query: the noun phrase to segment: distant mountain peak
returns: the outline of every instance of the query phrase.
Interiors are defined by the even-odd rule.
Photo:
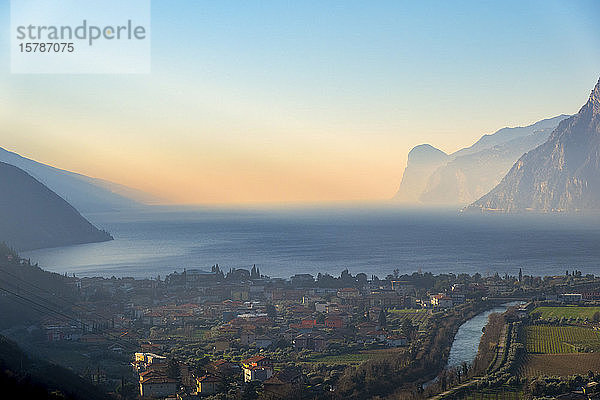
[[[439,167],[447,162],[448,156],[446,153],[436,148],[429,144],[422,144],[416,146],[409,152],[408,156],[407,165],[404,171],[402,180],[398,191],[394,198],[399,201],[407,203],[413,203],[418,202],[418,197],[423,192],[428,177]]]
[[[447,154],[429,144],[423,144],[416,146],[409,152],[407,165],[404,171],[399,189],[394,199],[405,203],[422,204],[444,204],[449,205],[468,204],[479,198],[497,185],[518,158],[523,154],[544,143],[560,122],[569,117],[568,115],[561,115],[541,120],[525,126],[503,128],[491,134],[484,135],[471,146],[461,149],[451,154]]]
[[[416,146],[409,152],[408,157],[409,162],[428,162],[432,159],[438,159],[447,157],[447,154],[441,150],[440,150],[429,144],[421,144]]]
[[[496,187],[467,208],[473,210],[513,212],[518,211],[564,212],[576,211],[600,210],[600,79],[592,91],[589,99],[577,114],[561,122],[545,143],[525,154],[516,162],[508,173]]]

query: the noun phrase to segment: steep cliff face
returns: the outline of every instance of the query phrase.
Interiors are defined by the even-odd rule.
[[[592,92],[588,101],[577,114],[561,122],[546,142],[522,156],[513,166],[508,173],[493,190],[469,206],[467,210],[491,210],[508,212],[530,210],[544,212],[563,212],[583,210],[600,210],[600,80]]]
[[[471,153],[465,153],[454,158],[446,164],[436,170],[429,178],[425,189],[420,198],[421,202],[435,204],[469,204],[488,192],[499,183],[519,157],[547,140],[552,130],[548,129],[543,129],[522,137],[517,137],[507,142],[499,144]]]
[[[417,146],[411,151],[399,191],[395,196],[396,200],[413,203],[428,204],[465,205],[476,200],[496,186],[506,174],[517,159],[526,152],[545,142],[560,122],[569,116],[561,115],[556,117],[542,120],[524,127],[503,128],[492,134],[482,136],[475,144],[448,155],[429,145]],[[425,162],[418,162],[417,158],[424,158]],[[435,152],[442,153],[436,157]]]
[[[80,215],[78,211],[63,199],[24,171],[14,166],[0,162],[0,240],[19,250],[59,246],[112,240],[111,236],[107,233],[98,229]]]
[[[428,144],[423,144],[413,148],[408,155],[407,167],[405,168],[399,190],[393,199],[406,203],[416,203],[425,188],[428,178],[437,168],[446,163],[448,159],[448,155],[442,151]]]

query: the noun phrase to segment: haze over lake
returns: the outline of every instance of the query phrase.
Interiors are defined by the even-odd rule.
[[[93,223],[115,236],[115,241],[32,251],[22,254],[52,271],[87,276],[130,276],[138,278],[162,276],[188,267],[208,270],[216,263],[226,271],[230,268],[249,268],[255,263],[262,273],[274,277],[288,277],[297,273],[328,273],[338,275],[346,267],[353,273],[363,272],[384,277],[397,268],[403,273],[411,273],[418,270],[445,273],[517,274],[520,266],[525,274],[541,275],[564,274],[566,269],[600,274],[600,216],[532,215],[462,215],[455,211],[435,210],[404,210],[390,207],[342,208],[333,209],[319,208],[291,210],[257,210],[152,208],[132,213],[111,213],[88,215]]]

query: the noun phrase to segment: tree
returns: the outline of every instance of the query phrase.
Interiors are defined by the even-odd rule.
[[[382,308],[379,314],[378,318],[378,322],[381,327],[386,327],[387,325],[386,311]]]
[[[317,324],[323,325],[325,322],[325,317],[323,313],[318,313],[317,317],[316,315],[316,320]]]
[[[356,276],[356,280],[359,284],[360,286],[364,286],[367,282],[368,278],[366,274],[364,273],[358,273]]]
[[[266,312],[269,318],[274,318],[277,316],[277,312],[275,306],[272,304],[267,304],[266,308]]]
[[[178,361],[174,358],[171,358],[168,363],[166,372],[168,377],[174,379],[178,379],[180,376],[180,369]]]
[[[121,396],[121,398],[125,399],[132,398],[136,398],[137,396],[137,389],[136,385],[135,385],[129,381],[125,381],[123,378],[115,390],[115,392]]]
[[[257,381],[254,381],[250,382],[245,386],[241,395],[241,400],[256,400],[258,399],[260,395],[261,383]]]
[[[415,331],[415,328],[412,323],[409,319],[405,319],[402,324],[401,329],[401,331],[402,335],[409,339],[412,339]]]

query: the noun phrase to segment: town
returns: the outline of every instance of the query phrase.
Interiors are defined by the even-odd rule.
[[[367,365],[394,361],[402,372],[387,393],[402,389],[422,394],[424,390],[434,394],[434,384],[424,389],[424,385],[444,370],[452,340],[460,324],[482,311],[510,301],[521,300],[520,312],[526,314],[535,305],[593,304],[600,299],[600,279],[575,271],[566,271],[565,275],[544,278],[525,275],[518,268],[516,276],[445,275],[417,272],[403,276],[397,270],[384,278],[343,270],[339,276],[298,274],[286,279],[263,276],[258,267],[223,270],[218,264],[207,270],[188,269],[155,279],[111,278],[84,278],[57,276],[69,286],[70,300],[56,295],[44,304],[50,309],[36,324],[5,329],[4,335],[21,339],[50,360],[57,360],[93,383],[122,398],[196,399],[274,398],[369,398],[355,393],[386,393],[385,384],[357,382],[355,374]],[[10,253],[5,260],[19,266],[11,271],[39,269]],[[14,277],[21,295],[27,295],[27,286]],[[577,322],[593,323],[600,320],[599,313]],[[437,391],[442,392],[452,386],[445,382]],[[466,378],[470,367],[464,366]]]

